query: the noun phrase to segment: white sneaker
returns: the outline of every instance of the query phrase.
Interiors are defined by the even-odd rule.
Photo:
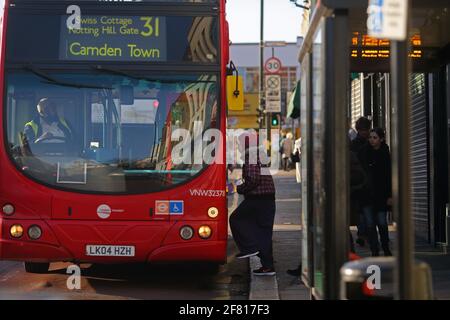
[[[255,251],[257,252],[247,253],[248,254],[241,253],[237,254],[236,257],[238,259],[242,259],[250,257],[255,256],[260,253],[258,252],[260,251]]]

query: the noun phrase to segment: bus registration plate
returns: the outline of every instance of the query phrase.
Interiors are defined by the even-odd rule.
[[[86,248],[86,255],[89,256],[99,256],[122,257],[134,257],[135,255],[135,247],[133,246],[121,246],[99,245],[87,245]]]

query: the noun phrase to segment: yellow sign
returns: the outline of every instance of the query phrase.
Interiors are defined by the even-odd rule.
[[[229,129],[248,129],[253,128],[258,129],[259,125],[257,121],[258,117],[257,109],[259,105],[259,94],[251,93],[246,93],[244,100],[244,110],[240,111],[229,111],[228,114],[229,119],[228,126]]]
[[[234,111],[240,111],[244,110],[244,91],[243,80],[241,76],[237,77],[238,76],[227,76],[227,99],[228,109]]]

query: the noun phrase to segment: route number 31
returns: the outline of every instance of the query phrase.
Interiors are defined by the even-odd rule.
[[[152,17],[141,17],[140,20],[145,22],[144,25],[145,30],[141,31],[141,35],[145,37],[149,37],[153,36],[155,37],[159,37],[159,19],[157,16],[156,18]]]

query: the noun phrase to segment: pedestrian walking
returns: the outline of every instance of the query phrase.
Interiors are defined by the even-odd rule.
[[[361,199],[364,199],[365,194],[368,192],[368,182],[367,175],[357,156],[354,152],[350,151],[350,225],[354,225],[358,224],[359,220],[360,212],[362,211],[361,204]],[[350,231],[350,252],[355,253],[353,237]]]
[[[286,139],[283,140],[282,145],[282,166],[284,171],[290,171],[290,162],[294,149],[294,144],[293,137],[292,133],[288,132],[286,136]]]
[[[268,276],[275,275],[272,247],[272,241],[274,218],[276,209],[275,198],[275,188],[273,179],[269,171],[262,168],[258,156],[254,157],[251,156],[252,152],[259,153],[257,148],[251,148],[245,145],[244,159],[244,163],[242,171],[242,183],[237,186],[237,193],[244,195],[244,200],[234,212],[230,215],[230,227],[236,244],[240,251],[236,258],[241,259],[257,255],[260,258],[262,267],[256,270],[253,270],[253,274],[259,276]],[[257,158],[256,163],[251,163],[251,158]]]
[[[294,149],[292,157],[292,161],[295,165],[296,175],[296,179],[297,183],[301,183],[301,136],[299,139],[295,140],[294,145]]]
[[[380,237],[381,245],[385,256],[392,256],[389,246],[389,240],[387,216],[387,211],[392,202],[391,193],[392,195],[391,180],[391,159],[388,145],[385,142],[385,134],[383,129],[379,128],[375,128],[370,131],[369,140],[369,144],[362,148],[359,154],[360,159],[368,178],[368,191],[362,199],[361,205],[362,205],[372,256],[379,256],[379,243],[377,229]]]
[[[286,133],[282,132],[281,135],[279,145],[279,152],[280,156],[279,169],[282,170],[283,170],[283,152],[283,145],[284,141],[286,138]]]
[[[359,156],[361,149],[368,144],[368,139],[371,126],[370,120],[364,117],[360,117],[355,123],[355,128],[357,133],[355,138],[351,139],[350,146],[350,150],[354,153]],[[357,218],[355,222],[357,226],[357,236],[356,243],[361,246],[365,246],[365,239],[367,239],[367,233],[365,223],[364,215],[361,209],[357,216]]]

